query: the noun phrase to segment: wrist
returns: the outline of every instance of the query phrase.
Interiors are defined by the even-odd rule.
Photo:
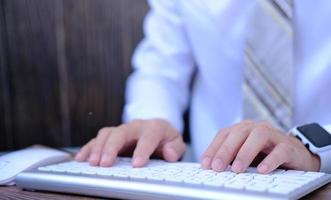
[[[331,150],[331,136],[329,132],[318,124],[316,123],[312,123],[296,127],[291,130],[291,135],[296,137],[307,149],[311,155],[310,163],[314,170],[329,173],[331,173],[331,156],[330,158]]]

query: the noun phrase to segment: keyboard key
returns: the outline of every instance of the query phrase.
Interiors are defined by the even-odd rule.
[[[249,191],[262,192],[266,191],[268,188],[266,185],[256,184],[250,184],[252,185],[247,185],[246,184],[245,189]]]
[[[227,182],[229,181],[222,179],[224,180],[217,179],[213,179],[215,180],[208,180],[201,182],[205,185],[207,186],[220,187],[222,186]]]
[[[195,184],[202,184],[203,182],[201,179],[197,178],[188,178],[183,181],[184,183]]]
[[[272,193],[281,194],[290,194],[293,190],[293,188],[279,185],[278,186],[268,189],[268,192]]]
[[[283,174],[288,175],[301,175],[305,173],[304,171],[292,170],[288,170],[283,173]]]
[[[90,168],[86,168],[88,169],[82,169],[81,172],[82,174],[91,175],[95,175],[98,173],[96,171]]]
[[[302,176],[307,177],[311,177],[318,178],[323,176],[324,175],[326,174],[322,172],[307,172],[303,174],[302,175]]]
[[[108,169],[105,169],[97,171],[97,175],[106,176],[113,176],[114,174],[114,172]]]
[[[230,181],[232,182],[228,182],[224,184],[225,189],[226,188],[237,189],[243,189],[247,183],[248,182],[236,181]]]

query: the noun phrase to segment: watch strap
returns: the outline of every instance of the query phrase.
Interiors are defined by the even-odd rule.
[[[330,173],[331,175],[331,150],[327,151],[322,151],[317,153],[317,154],[320,158],[320,170],[321,172]]]
[[[331,150],[327,151],[324,151],[320,152],[317,154],[320,158],[321,163],[320,170],[321,172],[330,173],[331,173]],[[324,129],[330,133],[331,133],[331,125],[330,125],[323,126]]]

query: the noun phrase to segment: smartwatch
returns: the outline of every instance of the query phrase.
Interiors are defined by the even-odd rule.
[[[308,150],[314,154],[318,155],[320,158],[321,163],[320,166],[320,171],[328,173],[331,173],[331,133],[330,133],[325,129],[317,123],[310,123],[312,124],[307,124],[293,128],[290,133],[290,134],[294,136],[298,139],[306,146]]]

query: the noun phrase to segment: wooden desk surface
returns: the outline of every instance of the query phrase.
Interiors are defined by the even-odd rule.
[[[37,192],[23,191],[20,189],[14,186],[11,186],[7,187],[0,187],[0,195],[1,193],[0,199],[16,199],[33,200],[31,199],[38,200],[42,200],[46,199],[51,200],[85,200],[100,199],[102,198],[89,197],[74,195],[64,194],[60,194],[44,192]],[[327,200],[331,199],[331,183],[323,187],[304,197],[303,200]]]

